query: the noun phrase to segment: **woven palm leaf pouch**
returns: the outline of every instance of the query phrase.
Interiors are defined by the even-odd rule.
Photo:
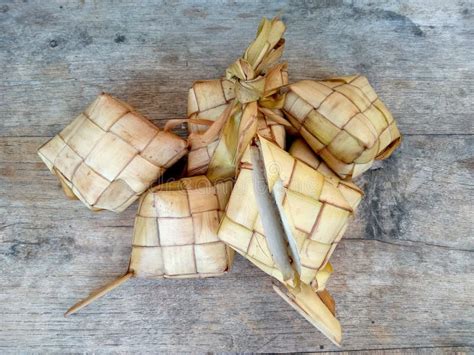
[[[132,255],[129,269],[138,277],[188,278],[217,276],[229,271],[233,258],[234,251],[217,238],[217,232],[221,218],[228,201],[233,185],[231,180],[212,183],[206,176],[202,175],[160,185],[149,190],[142,198],[135,221]]]
[[[258,137],[257,146],[249,146],[242,159],[238,176],[218,232],[218,237],[262,270],[287,286],[287,293],[277,291],[294,307],[335,343],[340,343],[341,331],[339,323],[316,291],[322,289],[322,285],[318,287],[318,273],[327,274],[328,259],[344,233],[353,211],[351,205],[337,187],[332,180],[303,162],[295,158],[268,140]],[[262,197],[270,193],[277,208],[262,204]],[[259,162],[264,172],[258,175],[266,181],[259,183],[255,172]],[[280,223],[283,230],[284,239],[275,242],[274,238],[280,233],[276,229]],[[279,216],[267,217],[274,212]],[[255,157],[256,153],[260,158],[260,163]]]
[[[219,276],[229,271],[233,261],[234,251],[224,243],[218,239],[217,234],[219,223],[232,190],[233,185],[231,180],[213,183],[205,176],[196,176],[155,186],[142,196],[135,220],[133,242],[129,266],[126,274],[99,291],[73,306],[66,314],[71,314],[79,310],[127,280],[132,277],[152,279],[169,278],[197,278]]]
[[[336,174],[343,178],[358,176],[371,167],[375,160],[385,159],[400,145],[401,137],[393,117],[364,76],[355,75],[319,81],[303,80],[288,86],[289,90],[286,96],[284,111],[289,120],[309,145],[325,162]]]
[[[52,173],[56,175],[67,197],[81,200],[91,211],[104,209],[119,212],[123,211],[131,204],[172,165],[187,153],[187,142],[173,133],[161,130],[127,104],[107,94],[101,94],[91,105],[56,136],[39,148],[38,153]]]
[[[282,37],[286,27],[281,20],[276,18],[271,20],[263,19],[258,29],[256,38],[249,46],[241,57],[226,69],[225,79],[196,81],[189,90],[187,111],[189,132],[190,152],[188,156],[188,175],[202,174],[206,173],[213,180],[224,177],[233,177],[239,161],[250,140],[257,133],[284,148],[285,140],[285,127],[292,127],[283,116],[284,95],[279,90],[288,83],[287,63],[277,63],[283,52],[285,42]]]

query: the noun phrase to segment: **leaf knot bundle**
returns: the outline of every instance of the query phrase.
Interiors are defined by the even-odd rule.
[[[257,132],[284,148],[285,138],[284,126],[286,122],[281,111],[284,103],[284,96],[279,90],[288,83],[287,67],[286,63],[278,64],[284,48],[283,34],[285,30],[283,22],[277,19],[270,20],[264,19],[259,27],[256,38],[239,59],[227,68],[225,78],[221,79],[195,82],[189,91],[188,100],[188,117],[191,121],[189,128],[192,133],[190,137],[190,152],[188,158],[188,175],[207,173],[211,180],[234,176],[237,164],[250,140]],[[214,122],[210,128],[191,122],[196,119]]]

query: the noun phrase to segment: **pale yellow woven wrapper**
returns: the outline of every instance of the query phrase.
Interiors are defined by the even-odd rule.
[[[67,197],[80,199],[87,207],[93,210],[107,209],[116,212],[122,212],[131,204],[174,163],[187,153],[187,142],[173,133],[162,131],[128,105],[106,94],[101,94],[90,106],[62,131],[39,149],[38,154],[48,167],[58,178]]]
[[[231,267],[234,251],[217,238],[217,232],[219,224],[232,189],[232,180],[224,181],[213,184],[204,176],[196,176],[160,185],[151,189],[142,197],[135,221],[134,234],[131,260],[129,269],[136,277],[153,278],[187,278],[217,276],[227,272]]]
[[[268,182],[270,189],[278,179],[282,180],[285,191],[285,198],[282,203],[287,218],[300,255],[302,267],[300,277],[302,282],[311,284],[319,270],[323,269],[327,265],[328,260],[344,233],[353,210],[350,204],[332,182],[322,174],[265,139],[260,138]],[[249,157],[246,153],[242,159],[241,168],[233,190],[222,222],[218,233],[219,238],[266,272],[280,281],[284,281],[281,272],[275,265],[267,245],[265,234],[261,222],[254,192],[252,188],[252,169]]]
[[[320,81],[305,80],[289,85],[289,91],[286,97],[284,108],[285,113],[292,124],[316,153],[321,157],[332,170],[342,178],[354,177],[358,176],[371,167],[375,159],[386,159],[400,143],[401,137],[392,115],[377,95],[365,77],[358,75],[343,77]]]

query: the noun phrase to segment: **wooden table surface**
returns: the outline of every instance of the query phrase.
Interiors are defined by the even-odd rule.
[[[131,281],[71,318],[64,319],[63,312],[76,301],[126,271],[129,256],[135,204],[122,214],[89,212],[81,203],[65,199],[57,182],[35,154],[38,147],[68,123],[102,90],[124,99],[162,126],[168,118],[185,117],[187,90],[194,80],[217,78],[238,57],[254,35],[260,17],[280,14],[287,24],[285,59],[289,62],[290,79],[319,78],[360,72],[366,75],[398,121],[405,141],[395,154],[357,181],[367,194],[332,261],[336,271],[328,286],[337,301],[337,313],[343,327],[343,350],[396,349],[424,352],[471,351],[474,344],[473,189],[474,153],[474,7],[472,1],[300,1],[235,2],[231,1],[135,1],[26,1],[0,3],[0,352],[51,352],[262,351],[269,352],[338,350],[271,290],[272,279],[238,256],[233,271],[224,277],[202,280]]]

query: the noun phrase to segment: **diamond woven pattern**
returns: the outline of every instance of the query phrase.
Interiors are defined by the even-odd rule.
[[[392,115],[381,101],[365,77],[357,75],[355,76],[343,77],[322,81],[305,80],[289,85],[289,91],[286,97],[284,111],[290,121],[316,153],[320,155],[330,168],[342,178],[356,177],[371,167],[375,159],[382,159],[388,156],[398,145],[400,141],[400,134]]]
[[[135,221],[133,244],[130,268],[136,277],[155,278],[185,278],[214,276],[222,274],[228,271],[233,259],[233,251],[217,238],[217,232],[222,215],[229,198],[233,183],[229,180],[212,184],[204,175],[194,177],[184,178],[178,181],[159,185],[151,189],[141,198],[138,212]]]
[[[299,251],[302,268],[301,277],[302,281],[309,284],[314,280],[318,271],[325,267],[329,258],[346,229],[348,220],[352,213],[352,207],[332,182],[322,174],[301,161],[296,159],[286,152],[275,145],[261,138],[261,143],[267,178],[270,190],[278,179],[282,180],[285,191],[285,197],[282,204]],[[266,272],[282,281],[282,275],[275,265],[267,245],[265,236],[257,208],[254,190],[252,188],[252,169],[249,155],[247,150],[242,160],[241,170],[233,190],[218,234],[219,238]]]
[[[78,198],[89,208],[95,210],[105,209],[117,212],[121,212],[137,199],[166,169],[187,153],[187,142],[173,133],[161,131],[147,119],[135,111],[128,105],[106,94],[101,94],[92,104],[61,132],[41,147],[38,153],[51,171],[56,174],[68,196]]]

